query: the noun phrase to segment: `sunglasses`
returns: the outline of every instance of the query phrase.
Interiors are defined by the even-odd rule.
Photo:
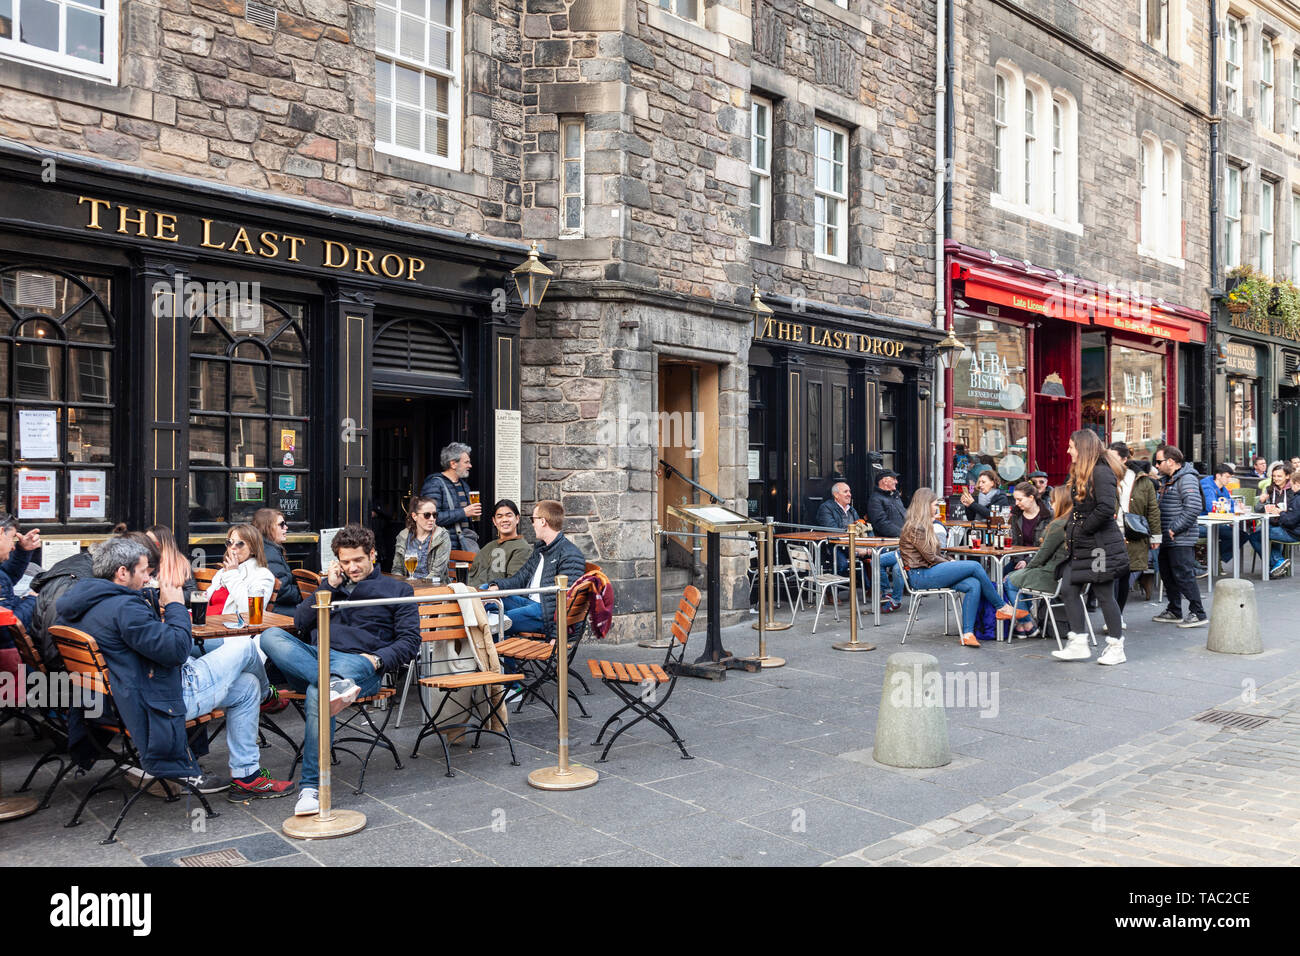
[[[288,526],[286,521],[282,519],[276,523],[278,527],[287,528]]]
[[[226,543],[229,548],[234,549],[238,549],[248,547],[247,543],[239,539],[234,540],[227,540]]]
[[[427,519],[431,519],[436,517],[436,512],[431,511],[427,511],[418,513],[418,516]]]

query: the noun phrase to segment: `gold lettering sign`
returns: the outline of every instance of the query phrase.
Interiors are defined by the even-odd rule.
[[[1256,317],[1250,313],[1230,313],[1230,323],[1232,327],[1275,337],[1291,341],[1300,341],[1300,330],[1289,327],[1285,322],[1278,318],[1268,317]]]
[[[892,358],[899,358],[905,349],[903,343],[894,340],[841,330],[830,329],[810,323],[790,322],[768,317],[763,322],[761,329],[756,329],[755,341],[766,340],[799,343],[806,341],[809,345],[849,353],[868,354]]]
[[[223,224],[214,219],[182,220],[178,215],[87,196],[79,196],[77,202],[86,209],[85,229],[194,246],[256,258],[296,263],[301,262],[304,249],[312,249],[311,260],[325,268],[413,282],[427,267],[422,258],[375,250],[331,239],[320,240],[271,230],[254,231],[248,226]],[[798,328],[795,341],[802,341],[802,328]]]

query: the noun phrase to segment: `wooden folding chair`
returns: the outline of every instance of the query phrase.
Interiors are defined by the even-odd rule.
[[[446,731],[462,730],[456,739],[462,739],[472,731],[475,737],[470,749],[477,748],[482,734],[488,734],[502,738],[509,744],[512,765],[519,766],[505,713],[503,685],[517,682],[519,675],[482,671],[420,677],[419,685],[443,692],[442,698],[435,712],[431,715],[421,693],[420,702],[427,718],[417,737],[411,755],[412,760],[418,758],[418,746],[428,735],[436,735],[442,746],[448,777],[454,776],[451,766]],[[454,599],[419,605],[422,642],[470,641],[459,604]],[[466,718],[460,722],[439,724],[440,719],[449,702],[459,708],[449,719]],[[466,706],[458,702],[452,696],[456,691],[470,690],[470,701]],[[495,713],[503,729],[498,731],[487,726]],[[430,593],[456,595],[452,588],[438,588]],[[474,693],[480,689],[484,692],[481,704]],[[478,711],[481,705],[486,712]]]
[[[98,694],[104,702],[104,717],[95,726],[113,733],[114,737],[106,743],[97,740],[93,733],[87,735],[97,751],[96,759],[105,758],[113,761],[113,767],[100,777],[81,801],[67,827],[79,826],[81,815],[90,799],[124,777],[128,769],[135,767],[144,770],[141,758],[114,704],[106,662],[93,636],[74,628],[56,625],[50,631],[73,681],[85,692]],[[183,777],[156,777],[170,803],[179,799],[180,789],[173,794],[171,784],[178,784],[199,800],[209,818],[217,816],[204,794],[195,787],[191,780]],[[134,792],[124,799],[124,804],[103,845],[114,844],[116,834],[130,809],[146,790],[147,778],[143,774]],[[186,722],[186,730],[201,734],[203,725],[225,716],[223,711],[215,710]],[[114,750],[110,744],[120,740],[120,749]]]
[[[206,591],[209,587],[218,569],[210,568],[195,568],[192,572],[200,591]]]
[[[459,550],[451,550],[449,554],[448,565],[448,578],[454,580],[462,581],[468,579],[468,566],[471,565],[477,556],[475,552]],[[458,569],[454,567],[457,562],[464,563],[467,567],[463,569]],[[457,575],[458,570],[464,572],[463,578]]]
[[[540,633],[521,633],[497,643],[498,655],[519,661],[524,671],[522,677],[524,684],[522,696],[514,712],[518,714],[529,699],[541,700],[558,719],[558,709],[541,692],[549,682],[558,684],[558,641],[548,640]],[[569,659],[573,658],[585,632],[585,623],[594,589],[590,582],[572,585],[569,589],[567,620],[569,639]],[[590,717],[576,693],[570,689],[569,694],[578,706],[583,717]],[[492,592],[484,592],[484,598],[490,598]]]
[[[292,574],[297,583],[301,597],[305,599],[312,596],[320,587],[322,576],[315,572],[305,569],[293,569]]]
[[[392,754],[397,770],[403,769],[397,749],[385,732],[393,709],[385,706],[382,711],[384,715],[381,725],[376,725],[367,706],[388,700],[397,694],[396,688],[383,683],[374,695],[359,697],[346,710],[335,716],[336,725],[331,746],[331,764],[338,764],[336,749],[347,753],[360,761],[361,773],[354,793],[359,795],[364,792],[364,779],[370,758],[377,747],[382,747]],[[291,703],[306,722],[305,693],[288,690],[278,690],[279,696]],[[301,746],[297,746],[289,774],[292,779],[302,758]],[[364,757],[348,747],[341,745],[350,743],[368,744]],[[328,707],[328,687],[322,696],[326,698],[324,705]],[[346,731],[352,736],[340,736]]]
[[[594,742],[598,746],[606,730],[616,720],[622,724],[610,738],[597,762],[604,762],[612,745],[622,733],[643,720],[648,720],[668,734],[680,749],[683,759],[693,759],[670,721],[660,711],[667,703],[675,687],[688,639],[700,601],[700,591],[688,584],[670,629],[673,637],[662,664],[643,665],[588,659],[587,663],[592,676],[601,681],[625,703],[603,725]],[[623,725],[621,715],[630,709],[638,716]],[[667,684],[661,694],[658,687]]]
[[[38,810],[47,807],[58,784],[75,765],[68,754],[68,728],[64,710],[48,699],[41,707],[27,703],[22,710],[21,719],[31,727],[37,735],[46,737],[50,742],[50,748],[39,757],[16,792],[27,792],[37,772],[48,763],[57,762],[59,766],[55,776],[41,797]],[[45,687],[51,687],[50,671],[38,652],[33,641],[19,621],[8,627],[21,661],[29,672],[40,673],[45,679]]]

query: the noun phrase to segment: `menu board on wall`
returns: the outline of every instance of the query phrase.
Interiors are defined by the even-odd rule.
[[[498,499],[506,498],[519,504],[521,492],[521,412],[517,410],[496,409],[495,460],[496,494]]]

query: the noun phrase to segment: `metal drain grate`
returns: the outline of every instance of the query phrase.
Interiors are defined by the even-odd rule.
[[[246,5],[245,20],[270,30],[276,30],[278,22],[278,11],[274,8],[261,3],[249,1]]]
[[[227,848],[180,858],[177,861],[179,865],[188,867],[201,868],[240,866],[249,862],[237,849]]]
[[[1194,721],[1218,724],[1236,729],[1248,730],[1257,728],[1278,718],[1244,713],[1211,709],[1192,717]]]

